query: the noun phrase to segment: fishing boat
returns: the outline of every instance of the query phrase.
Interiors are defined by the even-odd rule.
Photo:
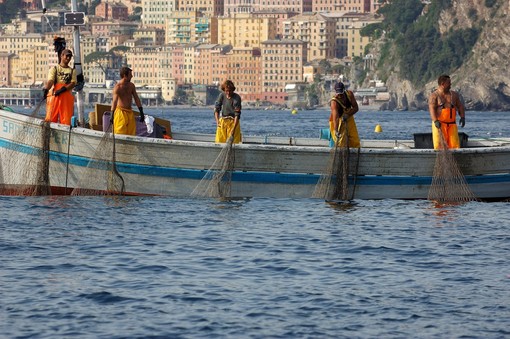
[[[44,123],[41,119],[2,109],[0,113],[0,186],[2,194],[8,194],[17,188],[36,184],[28,178],[35,176],[37,155],[47,154],[48,164],[45,175],[50,194],[69,194],[77,189],[85,189],[89,192],[105,192],[109,190],[105,180],[98,179],[107,177],[107,169],[98,165],[102,160],[97,157],[97,151],[103,147],[105,132],[82,127],[72,127],[56,123],[49,124],[49,139],[46,144],[41,139]],[[113,154],[117,172],[122,178],[125,187],[122,193],[128,195],[144,195],[189,197],[226,145],[214,143],[214,135],[173,131],[172,139],[152,138],[135,136],[115,135]],[[234,166],[231,175],[230,197],[311,198],[331,154],[330,140],[319,138],[244,136],[242,143],[233,146]],[[349,149],[349,197],[355,199],[426,199],[432,180],[437,151],[417,147],[415,140],[362,140],[361,149]],[[510,138],[492,139],[470,139],[463,148],[451,150],[468,185],[478,200],[501,200],[510,198]],[[28,142],[26,135],[34,136]],[[21,170],[31,169],[31,174]]]

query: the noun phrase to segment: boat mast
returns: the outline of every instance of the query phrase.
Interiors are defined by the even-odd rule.
[[[80,30],[78,25],[74,25],[73,28],[74,62],[74,66],[77,76],[77,83],[74,89],[75,89],[77,98],[77,103],[78,123],[81,127],[85,126],[84,117],[84,95],[82,90],[84,85],[84,79],[81,60],[80,35]],[[73,13],[78,11],[77,0],[72,0],[71,6],[71,10]]]

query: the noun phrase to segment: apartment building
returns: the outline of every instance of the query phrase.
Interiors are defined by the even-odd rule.
[[[133,71],[133,78],[132,82],[137,86],[142,86],[161,87],[160,79],[157,77],[159,64],[159,51],[157,47],[153,46],[144,46],[140,47],[134,47],[125,53],[127,64]]]
[[[16,55],[12,53],[0,52],[0,86],[11,86],[12,84],[12,61],[16,56]]]
[[[126,34],[132,36],[137,29],[139,28],[139,24],[135,22],[121,21],[106,21],[102,22],[95,22],[91,24],[91,34],[98,36],[108,36],[112,34]]]
[[[313,0],[312,12],[338,12],[342,11],[351,12],[368,13],[372,12],[375,7],[371,5],[377,0]]]
[[[224,7],[225,16],[241,13],[250,13],[260,11],[279,11],[284,10],[298,13],[311,12],[313,7],[312,3],[316,0],[254,0],[250,1],[242,0],[225,0]]]
[[[209,44],[202,44],[197,46],[196,45],[195,54],[195,78],[193,84],[205,85],[209,85],[214,84],[215,80],[215,76],[219,76],[215,72],[214,66],[217,62],[218,56],[220,55],[224,55],[233,49],[229,45]]]
[[[341,1],[285,1],[255,0],[242,2],[246,12],[232,10],[237,0],[217,0],[185,1],[125,0],[134,3],[141,1],[140,6],[147,9],[142,16],[142,26],[135,22],[117,21],[103,21],[97,16],[89,16],[81,34],[82,58],[97,51],[106,52],[117,46],[128,46],[130,50],[91,64],[84,63],[83,72],[88,83],[105,84],[107,79],[118,78],[118,68],[126,63],[133,68],[134,74],[133,82],[138,86],[159,87],[164,101],[171,101],[179,85],[218,85],[226,79],[232,80],[245,101],[265,100],[278,103],[284,103],[288,95],[285,89],[289,85],[312,81],[303,77],[303,68],[308,61],[337,58],[363,56],[365,46],[371,41],[358,33],[364,26],[378,20],[359,9],[350,11],[315,13],[310,10],[341,4],[352,6],[366,4],[361,0]],[[0,66],[7,65],[9,72],[0,70],[0,83],[14,83],[20,85],[46,80],[48,67],[57,62],[52,43],[53,33],[45,35],[37,34],[0,35]],[[66,39],[68,47],[72,47],[72,27],[65,27],[57,34]],[[222,11],[216,7],[224,4],[225,16],[212,16]],[[36,49],[41,45],[45,47],[45,51]]]
[[[262,68],[261,48],[247,47],[238,47],[233,49],[228,53],[226,54],[227,68],[226,66],[228,78],[233,81],[236,87],[236,92],[240,94],[244,101],[251,101],[253,102],[261,99],[262,78],[261,74]]]
[[[306,63],[308,54],[307,43],[300,40],[293,40],[270,40],[262,42],[261,56],[262,54],[262,65],[261,70],[262,84],[260,98],[262,100],[278,103],[284,103],[288,97],[285,91],[286,85],[290,83],[303,82],[303,67]]]
[[[182,1],[177,1],[177,10],[181,11],[194,12],[196,11],[201,12],[205,15],[210,17],[214,17],[223,16],[224,12],[224,0],[188,0]]]
[[[44,68],[40,67],[40,61],[35,60],[38,57],[42,59],[37,51],[38,47],[34,47],[29,50],[25,50],[21,51],[12,58],[10,77],[11,85],[17,87],[27,87],[33,85],[37,80],[41,86],[43,83],[43,78],[45,81],[47,77],[48,67],[47,63],[44,64]],[[40,47],[44,49],[44,53],[47,57],[47,50],[44,45]],[[39,72],[38,77],[36,76],[36,72]]]
[[[189,84],[193,84],[195,77],[195,58],[197,54],[196,49],[200,44],[194,43],[192,44],[187,44],[183,46],[184,54],[184,62],[183,66],[184,78],[184,83]]]
[[[142,15],[141,19],[143,27],[152,27],[156,28],[165,29],[166,21],[177,9],[177,1],[170,0],[166,1],[158,0],[142,0]]]
[[[118,2],[123,4],[128,10],[128,15],[132,15],[137,7],[141,8],[142,6],[142,0],[119,0]]]
[[[361,36],[360,32],[362,28],[369,24],[381,22],[383,20],[380,18],[375,18],[374,15],[369,15],[367,16],[359,17],[353,20],[348,30],[347,56],[352,57],[359,57],[363,58],[365,54],[365,48],[371,41],[371,37]]]
[[[126,21],[128,18],[128,7],[122,3],[108,2],[100,2],[95,9],[95,15],[103,18],[106,20],[119,20]]]
[[[320,13],[305,13],[291,18],[283,22],[284,28],[283,38],[289,40],[296,39],[307,43],[308,52],[307,59],[310,61],[317,59],[330,59],[335,57],[335,21],[331,18]]]
[[[163,45],[165,42],[165,30],[157,28],[141,28],[133,31],[133,39],[141,42],[146,45]]]
[[[170,103],[171,103],[175,96],[178,87],[176,79],[170,78],[161,78],[161,92],[162,98],[165,102]]]
[[[299,13],[293,11],[283,10],[259,10],[261,11],[251,12],[251,16],[255,18],[272,18],[276,19],[276,39],[281,39],[283,36],[283,22],[286,20],[299,14]]]
[[[23,50],[29,49],[35,46],[38,46],[42,44],[47,43],[46,38],[43,34],[29,33],[31,34],[20,34],[4,35],[0,35],[0,51],[7,53],[19,54]]]
[[[218,18],[218,44],[229,44],[235,47],[253,47],[260,48],[262,41],[275,39],[277,30],[277,19],[269,17],[254,17],[247,14],[235,14],[230,16]]]
[[[161,59],[166,58],[167,62],[163,61],[162,60],[161,64],[168,68],[164,71],[168,76],[166,77],[170,78],[175,79],[177,84],[180,85],[184,84],[184,44],[174,44],[172,45],[167,45],[163,46],[161,54]]]
[[[228,46],[224,46],[224,49],[218,50],[213,50],[212,61],[213,59],[212,68],[213,84],[219,86],[225,80],[230,78],[230,74],[228,72],[228,67],[227,69],[228,61],[228,56],[227,54],[231,47],[229,44]]]
[[[204,15],[202,12],[197,11],[191,12],[181,11],[177,11],[168,17],[166,25],[166,34],[165,41],[167,44],[178,43],[217,43],[217,18]]]

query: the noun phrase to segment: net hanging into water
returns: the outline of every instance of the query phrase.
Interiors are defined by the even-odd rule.
[[[349,172],[349,158],[350,154],[348,133],[347,128],[347,123],[342,122],[340,128],[346,137],[342,142],[340,137],[337,138],[334,147],[331,148],[326,169],[320,177],[315,187],[312,197],[327,200],[349,200],[349,186],[348,182]]]
[[[24,196],[47,195],[51,194],[50,190],[49,173],[49,155],[51,132],[50,123],[42,120],[38,117],[41,109],[44,105],[45,100],[41,100],[36,107],[19,129],[14,132],[12,139],[12,144],[6,148],[2,148],[1,161],[0,163],[2,167],[1,173],[0,184],[2,194],[9,195]]]
[[[210,168],[193,191],[191,196],[196,197],[223,198],[229,198],[231,195],[231,190],[232,172],[234,168],[234,162],[235,158],[234,155],[233,138],[231,135]]]
[[[88,164],[80,176],[76,187],[72,190],[71,195],[83,196],[98,195],[112,196],[123,195],[125,192],[125,184],[124,179],[117,169],[116,160],[116,148],[115,135],[112,131],[112,124],[111,122],[106,132],[105,132]]]
[[[439,133],[441,137],[440,136],[441,149],[437,151],[431,187],[430,187],[427,199],[441,203],[453,203],[473,201],[477,199],[469,187],[463,174],[460,169],[452,151],[448,147],[445,139],[443,133]]]

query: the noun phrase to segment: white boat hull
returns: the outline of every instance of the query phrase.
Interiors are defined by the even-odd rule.
[[[189,197],[225,145],[214,143],[212,135],[184,134],[175,133],[173,140],[116,135],[116,166],[125,183],[125,195],[160,195],[180,197]],[[231,197],[311,198],[320,175],[324,172],[330,154],[330,149],[326,140],[301,138],[263,137],[245,137],[242,144],[234,146],[235,161],[232,176]],[[350,197],[357,199],[426,199],[431,184],[436,152],[430,149],[414,149],[413,141],[363,141],[358,157],[357,149],[350,149]],[[49,150],[49,182],[53,194],[68,194],[74,187],[103,192],[108,189],[104,180],[105,174],[103,169],[95,169],[91,160],[102,147],[104,133],[78,127],[70,131],[68,126],[52,123]],[[454,150],[455,157],[473,193],[480,199],[506,199],[510,197],[510,139],[470,141],[469,148]],[[20,185],[27,185],[25,172],[18,168],[30,168],[37,159],[26,155],[39,149],[42,141],[38,140],[26,145],[20,136],[40,134],[42,121],[19,114],[0,110],[0,159],[2,164],[0,181],[5,193]],[[13,162],[12,157],[22,159],[23,163]]]

